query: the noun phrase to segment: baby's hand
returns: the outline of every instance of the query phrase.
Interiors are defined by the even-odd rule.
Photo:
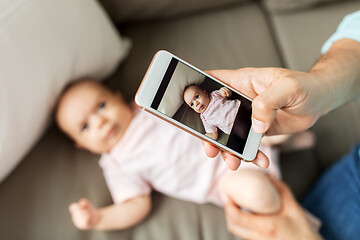
[[[91,229],[95,227],[99,220],[99,215],[98,211],[87,199],[83,198],[77,202],[70,204],[69,209],[72,219],[73,222],[76,227],[82,230],[86,230]]]
[[[227,98],[231,97],[232,91],[225,87],[222,87],[219,91],[222,96],[226,98]]]

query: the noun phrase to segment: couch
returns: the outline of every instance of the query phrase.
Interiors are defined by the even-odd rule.
[[[235,69],[245,67],[286,67],[294,70],[307,71],[320,55],[320,49],[325,40],[335,31],[337,25],[345,15],[360,9],[360,1],[292,0],[287,1],[275,0],[254,1],[250,0],[200,0],[196,1],[164,0],[149,1],[101,0],[100,2],[120,33],[132,40],[132,47],[128,55],[113,74],[105,79],[104,83],[112,89],[121,91],[130,103],[154,54],[161,49],[166,49],[201,69]],[[153,192],[153,209],[150,215],[140,224],[127,230],[106,232],[90,231],[80,231],[73,226],[67,209],[70,202],[86,197],[99,207],[111,204],[111,198],[97,161],[100,156],[75,148],[70,140],[50,121],[49,127],[18,165],[0,184],[0,239],[22,240],[86,239],[108,240],[117,239],[187,239],[223,239],[238,239],[227,232],[223,209],[210,204],[199,205],[167,197],[159,193]],[[360,138],[360,101],[353,101],[321,118],[312,128],[317,138],[316,146],[310,150],[281,154],[281,167],[283,180],[289,184],[297,199],[301,200],[320,174],[349,150]]]

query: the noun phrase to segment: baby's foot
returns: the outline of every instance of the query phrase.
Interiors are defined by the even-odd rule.
[[[290,135],[289,138],[280,145],[280,148],[282,152],[291,152],[304,150],[313,148],[315,145],[316,138],[314,133],[312,131],[308,130],[306,131]]]

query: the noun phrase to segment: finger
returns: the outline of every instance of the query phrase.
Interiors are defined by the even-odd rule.
[[[76,203],[71,203],[68,208],[68,209],[70,213],[74,213],[78,208],[78,204]]]
[[[253,160],[250,162],[261,168],[265,169],[269,167],[270,163],[269,159],[268,158],[262,151],[258,151],[256,156],[254,160]]]
[[[250,235],[249,230],[245,229],[241,226],[237,224],[237,219],[240,212],[239,208],[233,203],[231,199],[229,199],[225,206],[225,210],[226,216],[225,214],[226,220],[227,228],[229,232],[241,238],[249,239],[251,234]]]
[[[286,201],[296,202],[295,198],[292,193],[290,189],[287,184],[286,184],[280,180],[276,179],[273,175],[269,175],[269,178],[270,180],[279,192],[280,195],[282,199],[286,199]]]
[[[221,152],[222,158],[224,159],[227,164],[229,169],[235,171],[233,170],[237,170],[240,167],[241,163],[241,159],[229,153],[222,151]],[[251,161],[254,164],[261,168],[265,169],[268,168],[270,163],[268,158],[263,152],[259,151],[258,152],[254,160]],[[220,150],[218,148],[211,144],[207,142],[203,142],[204,149],[207,156],[213,158],[217,156]],[[250,161],[246,161],[249,162],[250,162]]]
[[[218,154],[221,151],[218,148],[208,142],[203,141],[203,144],[205,152],[206,155],[211,158],[215,158]]]
[[[84,209],[89,207],[89,205],[90,205],[88,200],[86,198],[82,198],[78,201],[79,207]]]
[[[251,230],[244,228],[231,221],[226,219],[226,222],[227,230],[234,235],[242,239],[246,239],[248,240],[255,239],[257,238],[251,237],[253,235],[251,231]]]
[[[280,193],[285,193],[290,191],[289,187],[283,182],[282,181],[275,178],[274,175],[270,174],[268,176],[273,185],[274,185],[279,192]]]
[[[255,226],[254,223],[253,217],[257,218],[257,216],[250,213],[246,213],[242,211],[230,200],[229,200],[224,207],[225,211],[228,230],[232,233],[239,237],[247,239],[262,239],[260,236],[262,226],[261,224],[262,222],[260,218],[257,221]]]
[[[288,89],[286,84],[282,85],[278,82],[274,82],[271,86],[263,91],[257,96],[253,99],[252,106],[252,126],[255,132],[263,134],[269,129],[275,118],[279,109],[286,107],[290,100],[290,96],[292,96],[290,92],[293,89]]]
[[[225,209],[225,213],[230,217],[232,221],[236,221],[239,215],[241,215],[241,211],[237,205],[233,202],[231,198],[229,198],[226,203],[224,209]]]
[[[91,216],[90,215],[90,214],[86,216],[86,226],[89,227],[92,225],[93,220]]]
[[[229,169],[233,171],[237,170],[240,167],[241,163],[241,159],[227,152],[223,151],[221,151],[222,158],[224,159],[227,164]]]
[[[235,156],[231,154],[221,151],[222,158],[223,158],[228,165],[228,168],[232,170],[237,170],[241,163],[241,160]],[[203,141],[203,144],[205,152],[207,156],[213,158],[217,156],[220,151],[218,148],[211,144],[207,142]]]
[[[270,175],[269,177],[271,181],[277,189],[279,191],[280,199],[281,197],[282,207],[280,211],[284,214],[293,215],[294,215],[299,218],[299,214],[304,214],[302,208],[297,201],[294,196],[291,190],[288,186],[288,185],[283,182],[282,181],[275,178],[274,176]]]
[[[76,220],[75,219],[75,224],[79,229],[86,230],[90,228],[90,217],[88,215],[84,214],[81,217]]]

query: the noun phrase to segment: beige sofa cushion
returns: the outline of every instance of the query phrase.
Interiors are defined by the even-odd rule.
[[[121,39],[96,1],[92,0],[65,1],[59,0],[49,1],[45,0],[7,0],[0,3],[1,12],[0,17],[0,103],[0,182],[4,179],[30,149],[45,130],[57,97],[65,84],[74,79],[90,76],[99,79],[106,77],[114,70],[118,63],[127,53],[129,49],[129,41]]]
[[[195,0],[197,1],[189,0],[134,0],[130,1],[124,0],[99,0],[103,5],[110,15],[115,23],[119,23],[125,21],[136,21],[157,18],[155,19],[170,17],[192,13],[202,11],[213,8],[224,6],[241,2],[249,1],[251,0]]]
[[[263,2],[267,9],[272,12],[280,12],[293,11],[308,8],[326,3],[336,2],[343,1],[349,1],[347,0],[263,0]]]

